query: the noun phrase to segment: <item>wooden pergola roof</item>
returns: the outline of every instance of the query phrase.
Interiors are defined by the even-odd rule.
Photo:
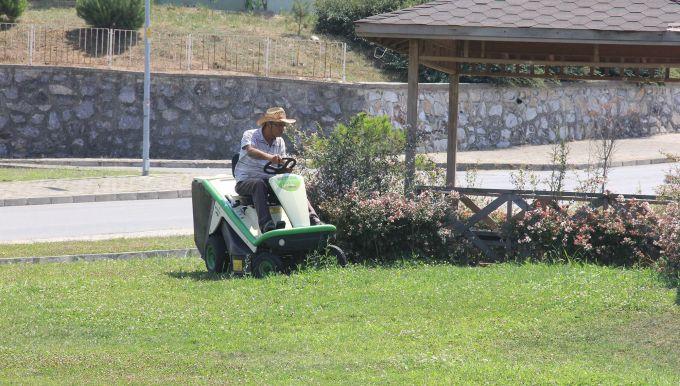
[[[627,80],[680,81],[671,77],[670,68],[680,67],[680,0],[439,0],[417,6],[360,20],[355,23],[357,35],[390,49],[409,55],[409,79],[407,111],[406,188],[408,192],[412,188],[415,171],[415,148],[418,120],[418,66],[421,64],[450,74],[447,174],[447,187],[455,188],[455,172],[457,144],[458,94],[459,75],[586,79]]]
[[[596,0],[592,1],[574,0],[438,0],[415,7],[370,17],[356,22],[356,34],[385,47],[407,55],[410,39],[420,39],[420,64],[449,73],[491,76],[512,76],[599,79],[605,78],[623,79],[644,77],[662,81],[680,81],[671,77],[668,68],[680,67],[680,0]]]

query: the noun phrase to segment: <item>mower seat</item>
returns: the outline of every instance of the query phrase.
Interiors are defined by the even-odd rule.
[[[234,197],[233,195],[234,203],[233,207],[240,206],[247,206],[252,205],[254,204],[252,198],[252,196],[245,196],[235,195]]]
[[[231,170],[232,168],[232,174],[235,178],[235,169],[240,157],[240,155],[241,154],[237,153],[232,157]]]
[[[240,206],[250,206],[254,205],[253,199],[251,195],[243,196],[239,195],[235,195],[231,197],[235,200],[234,201],[233,207]],[[270,206],[276,206],[281,205],[276,196],[270,193],[267,198],[268,204]]]

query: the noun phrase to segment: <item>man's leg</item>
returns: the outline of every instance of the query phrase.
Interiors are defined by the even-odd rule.
[[[267,181],[262,179],[246,179],[248,180],[241,181],[236,184],[236,192],[240,195],[245,195],[252,196],[253,201],[258,217],[258,224],[261,231],[268,222],[273,222],[267,203],[267,196],[268,192]]]

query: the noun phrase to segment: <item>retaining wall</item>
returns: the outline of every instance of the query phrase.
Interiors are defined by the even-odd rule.
[[[187,74],[152,74],[151,156],[155,158],[199,159],[228,159],[237,150],[242,131],[254,127],[256,118],[269,106],[284,106],[291,117],[297,118],[301,127],[307,130],[331,126],[359,112],[388,115],[398,126],[406,122],[406,84],[347,84],[238,76],[222,76]],[[141,153],[143,77],[141,73],[76,68],[3,66],[0,71],[0,158],[43,157],[139,157]],[[589,138],[605,116],[613,116],[609,123],[621,127],[624,137],[635,137],[680,130],[680,87],[629,84],[618,82],[592,82],[533,88],[517,88],[470,84],[461,84],[458,137],[460,149],[489,149],[525,144],[546,144],[559,138],[580,139]],[[447,85],[427,84],[420,87],[419,151],[442,151],[446,150]]]

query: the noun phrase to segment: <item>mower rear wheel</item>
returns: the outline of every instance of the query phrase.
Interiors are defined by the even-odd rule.
[[[270,275],[282,272],[283,266],[282,259],[278,256],[268,252],[260,252],[254,256],[251,265],[251,271],[253,276],[258,278],[262,278]]]
[[[207,270],[214,273],[222,273],[226,271],[228,267],[227,259],[228,261],[226,246],[221,234],[218,233],[209,236],[204,258]]]
[[[344,267],[348,264],[348,260],[345,254],[342,250],[342,249],[335,245],[331,244],[330,243],[327,247],[328,252],[332,255],[336,257],[337,263],[339,266]]]

